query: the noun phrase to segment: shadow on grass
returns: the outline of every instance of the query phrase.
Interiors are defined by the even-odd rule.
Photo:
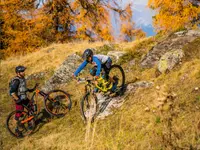
[[[41,112],[38,113],[37,118],[35,122],[36,127],[33,133],[31,134],[33,134],[39,131],[42,127],[43,126],[47,123],[48,123],[54,118],[56,117],[54,117],[48,113],[45,109],[42,109]]]

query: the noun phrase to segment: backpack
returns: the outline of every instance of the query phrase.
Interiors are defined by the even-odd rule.
[[[9,91],[8,92],[11,97],[11,85],[13,84],[14,80],[19,80],[19,77],[15,76],[17,77],[12,78],[10,82],[9,83]]]

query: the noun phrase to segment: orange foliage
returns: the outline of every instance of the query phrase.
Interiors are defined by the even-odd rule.
[[[41,46],[43,42],[39,35],[40,31],[46,26],[41,27],[41,25],[38,29],[37,16],[33,13],[35,13],[34,6],[34,1],[8,0],[4,1],[0,1],[0,5],[3,11],[2,15],[4,23],[3,23],[2,27],[3,33],[4,31],[5,36],[3,39],[4,44],[8,47],[4,50],[5,52],[5,56],[9,56],[14,54],[17,53],[23,54],[27,52],[29,52],[33,50],[33,46],[35,48]],[[40,19],[40,25],[43,23]]]
[[[150,7],[154,9],[158,12],[156,16],[155,15],[154,23],[158,31],[161,31],[159,30],[166,32],[174,31],[181,28],[189,27],[189,28],[196,25],[198,22],[194,23],[193,21],[197,19],[198,19],[200,12],[200,7],[194,5],[188,0],[149,0],[148,5]]]
[[[110,41],[114,40],[113,33],[112,35],[113,29],[111,21],[110,12],[114,11],[120,14],[120,18],[122,23],[121,32],[130,38],[140,32],[135,32],[134,28],[134,24],[132,18],[132,13],[131,4],[129,5],[123,11],[117,4],[118,0],[112,0],[108,1],[100,0],[96,1],[88,0],[43,0],[0,0],[0,21],[3,20],[3,24],[0,24],[2,29],[0,34],[0,38],[3,42],[5,55],[8,56],[12,55],[16,53],[24,54],[28,52],[33,51],[37,48],[43,45],[48,43],[61,41],[62,42],[74,39],[91,40],[105,40]],[[38,1],[41,5],[37,5]]]

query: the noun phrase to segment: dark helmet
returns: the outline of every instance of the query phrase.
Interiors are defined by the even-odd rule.
[[[23,72],[26,70],[26,67],[22,66],[17,66],[15,69],[16,73]]]
[[[88,59],[88,57],[92,57],[93,55],[93,51],[90,49],[86,49],[83,54],[82,57],[84,60]]]

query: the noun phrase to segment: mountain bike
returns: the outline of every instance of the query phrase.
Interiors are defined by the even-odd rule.
[[[37,119],[37,118],[40,113],[37,108],[38,104],[37,99],[36,97],[39,95],[43,98],[45,109],[49,114],[53,116],[60,117],[64,116],[71,108],[72,103],[69,94],[62,90],[53,90],[47,93],[44,92],[36,88],[36,90],[34,91],[32,96],[28,105],[23,105],[25,109],[26,110],[20,111],[22,110],[16,110],[10,113],[7,118],[6,123],[6,127],[10,133],[12,135],[18,138],[22,138],[26,136],[31,134],[34,130],[36,125],[35,123]],[[20,115],[16,121],[15,115],[16,116],[17,113],[22,115]]]
[[[98,104],[97,92],[93,89],[98,89],[98,92],[101,92],[109,98],[110,96],[108,95],[113,94],[122,95],[124,91],[125,81],[125,74],[121,66],[117,65],[113,65],[110,70],[108,74],[108,80],[106,80],[101,76],[96,82],[94,79],[88,78],[78,78],[79,82],[86,82],[85,89],[85,93],[80,103],[80,106],[81,114],[84,120],[85,121],[89,120],[92,121],[97,117],[99,113],[103,112],[108,103],[106,103]],[[114,90],[113,92],[113,86],[116,86]],[[117,81],[117,85],[115,84]]]

